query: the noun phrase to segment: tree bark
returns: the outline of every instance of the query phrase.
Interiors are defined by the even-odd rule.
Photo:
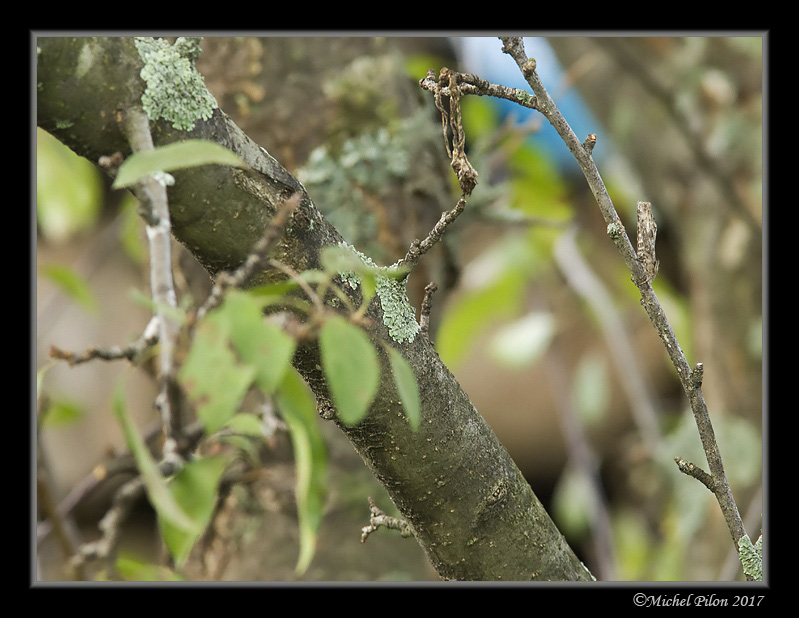
[[[591,580],[591,576],[564,539],[506,451],[423,335],[409,343],[395,343],[383,324],[378,300],[369,314],[374,318],[369,336],[399,349],[413,368],[421,394],[422,422],[419,431],[411,431],[392,385],[384,357],[382,386],[366,418],[355,427],[339,426],[415,531],[415,535],[441,578],[457,580]],[[191,131],[176,130],[164,121],[150,122],[156,146],[190,138],[210,139],[236,152],[251,169],[210,166],[173,172],[175,184],[167,191],[174,235],[212,275],[238,267],[263,232],[281,201],[298,190],[303,197],[274,256],[298,271],[319,267],[320,250],[343,239],[321,214],[300,183],[268,153],[249,138],[218,108],[209,120],[199,120]],[[145,86],[139,76],[142,64],[132,38],[48,38],[37,38],[38,125],[91,161],[115,152],[130,153],[117,123],[117,114],[138,103]],[[300,348],[294,361],[323,406],[329,402],[315,344]],[[263,271],[261,282],[282,278],[278,272]]]

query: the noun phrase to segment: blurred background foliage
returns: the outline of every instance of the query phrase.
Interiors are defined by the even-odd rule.
[[[467,153],[480,178],[463,216],[411,277],[408,293],[417,309],[427,281],[438,282],[431,325],[437,351],[513,456],[565,535],[599,580],[728,580],[742,578],[718,506],[705,487],[676,471],[675,455],[706,466],[690,410],[663,347],[638,303],[638,293],[606,233],[604,221],[564,144],[550,141],[541,118],[482,97],[463,100]],[[762,495],[762,171],[763,39],[752,37],[528,38],[528,56],[536,57],[543,80],[571,122],[599,136],[594,156],[620,215],[633,239],[636,200],[653,201],[658,225],[659,276],[653,284],[688,359],[705,365],[705,393],[733,489],[752,540],[760,534]],[[313,200],[349,242],[381,264],[393,263],[457,201],[457,187],[443,148],[440,119],[430,96],[414,84],[429,70],[447,66],[518,88],[498,39],[392,38],[206,37],[198,67],[222,109],[303,182]],[[123,192],[111,192],[96,168],[37,131],[37,367],[44,375],[40,410],[50,410],[40,438],[53,471],[52,492],[61,498],[124,441],[109,412],[112,383],[126,382],[129,408],[143,428],[157,419],[152,410],[153,389],[145,373],[119,364],[71,368],[46,363],[50,344],[70,349],[127,343],[145,327],[148,311],[130,300],[129,289],[147,290],[144,246],[133,200]],[[316,557],[305,580],[436,579],[417,544],[382,531],[362,546],[356,540],[368,516],[367,494],[389,512],[391,503],[340,434],[325,430],[331,454],[330,496]],[[222,515],[247,533],[215,550],[227,569],[211,573],[198,557],[186,569],[193,578],[292,580],[297,536],[291,498],[293,474],[284,441],[274,448],[265,474],[245,494],[231,493]],[[125,568],[141,577],[169,576],[151,565],[159,554],[146,504],[124,550]],[[184,251],[175,261],[181,293],[202,298],[208,278]],[[73,515],[89,538],[111,489],[83,503]],[[40,547],[50,578],[61,578],[59,550],[50,540]],[[246,516],[259,503],[258,519]]]

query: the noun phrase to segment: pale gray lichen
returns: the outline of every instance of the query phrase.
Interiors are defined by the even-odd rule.
[[[347,243],[341,242],[339,246],[346,247],[359,257],[364,263],[374,268],[378,271],[376,278],[376,293],[380,300],[383,311],[383,323],[387,328],[392,339],[399,343],[408,342],[413,342],[420,329],[420,325],[416,320],[415,311],[408,298],[405,284],[408,277],[397,277],[398,263],[385,267],[377,266],[372,259],[362,253]],[[350,271],[339,273],[343,281],[353,289],[357,289],[360,284],[360,279],[356,273]]]
[[[762,535],[758,538],[757,542],[753,545],[748,535],[744,535],[738,542],[738,551],[744,573],[756,581],[762,581]]]
[[[136,37],[135,42],[138,52],[144,63],[140,76],[146,82],[146,88],[142,98],[142,107],[150,120],[162,119],[170,122],[176,130],[192,130],[199,119],[208,120],[212,115],[217,103],[205,86],[203,79],[194,67],[193,63],[199,53],[199,44],[195,37],[179,37],[172,46],[166,40],[147,37]]]

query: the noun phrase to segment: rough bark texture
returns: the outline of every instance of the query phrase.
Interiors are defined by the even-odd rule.
[[[394,344],[381,320],[376,318],[370,336],[399,348],[412,366],[422,395],[422,428],[415,432],[410,429],[384,370],[381,390],[365,420],[354,428],[340,427],[415,530],[417,538],[442,578],[462,580],[590,580],[591,576],[566,543],[510,457],[425,338],[418,335],[411,344]],[[156,146],[188,138],[208,138],[237,152],[252,169],[244,170],[215,166],[174,172],[175,184],[168,191],[174,234],[211,274],[238,266],[272,217],[276,204],[296,190],[304,195],[275,256],[298,271],[318,266],[319,250],[342,239],[336,230],[324,219],[298,181],[218,109],[208,121],[199,121],[193,131],[176,131],[162,121],[151,123]],[[129,154],[114,117],[117,112],[137,103],[143,87],[139,79],[140,62],[132,40],[123,38],[99,39],[39,38],[37,123],[78,153],[92,160],[115,151]],[[312,346],[301,349],[294,361],[322,402],[328,397],[319,369],[318,350]],[[372,313],[379,318],[379,306]]]

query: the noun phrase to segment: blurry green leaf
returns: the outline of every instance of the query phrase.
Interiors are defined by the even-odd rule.
[[[304,573],[312,560],[315,549],[318,529],[322,516],[326,491],[327,457],[324,442],[319,429],[315,398],[309,387],[294,368],[290,367],[284,376],[283,381],[276,394],[275,400],[288,427],[293,445],[296,469],[296,495],[300,534],[300,550],[297,564],[295,569],[298,574]]]
[[[39,272],[54,283],[68,296],[80,304],[84,308],[93,312],[97,310],[97,302],[86,280],[69,267],[60,265],[53,264],[39,267]]]
[[[212,313],[199,324],[186,360],[179,372],[178,377],[192,403],[196,406],[198,415],[208,434],[213,433],[222,427],[236,412],[243,398],[257,374],[256,368],[248,365],[239,365],[229,345],[229,323]]]
[[[540,357],[547,349],[555,333],[555,321],[551,314],[544,312],[535,312],[502,327],[493,337],[489,348],[493,358],[503,365],[512,368],[520,368],[528,366]]]
[[[632,509],[623,509],[614,513],[612,520],[613,536],[619,570],[619,580],[638,581],[651,579],[652,558],[654,553],[653,540],[643,513]]]
[[[209,523],[213,514],[216,501],[219,482],[227,464],[226,457],[206,457],[189,462],[177,473],[168,485],[169,491],[175,502],[195,523],[194,528],[187,530],[177,527],[159,511],[159,525],[164,543],[172,555],[178,568],[183,566],[192,548]]]
[[[428,70],[433,69],[437,75],[440,68],[447,64],[446,59],[433,54],[421,52],[403,55],[404,69],[407,75],[412,79],[417,81],[423,78],[427,75]]]
[[[130,558],[119,557],[116,562],[116,567],[122,579],[126,581],[184,581],[184,578],[179,574],[165,566],[144,562]]]
[[[230,150],[216,143],[207,140],[191,139],[162,146],[146,151],[140,151],[129,156],[120,167],[112,187],[116,189],[130,186],[155,173],[187,168],[211,164],[218,164],[239,167],[247,167],[240,157]]]
[[[507,271],[490,284],[456,298],[450,305],[437,333],[436,348],[442,360],[449,368],[464,360],[472,345],[476,343],[479,337],[491,324],[493,320],[510,317],[518,311],[521,303],[526,278],[518,271]]]
[[[296,345],[295,340],[275,324],[265,320],[258,300],[249,294],[238,290],[231,290],[226,296],[222,305],[215,314],[217,319],[226,321],[229,326],[230,340],[243,361],[257,369],[255,379],[259,387],[267,394],[272,394],[280,382],[293,357]]]
[[[567,467],[558,480],[552,499],[552,515],[560,530],[570,538],[579,539],[585,538],[591,530],[591,513],[594,507],[592,499],[593,490],[588,479],[579,471],[572,467]]]
[[[497,108],[490,99],[481,97],[465,97],[461,103],[463,121],[465,133],[471,143],[493,134],[497,129],[499,125],[499,116]]]
[[[253,414],[247,413],[237,413],[225,424],[225,428],[237,433],[247,435],[258,437],[263,437],[264,433],[262,424],[259,418]]]
[[[275,283],[265,284],[247,289],[249,293],[254,296],[282,296],[298,288],[299,284],[292,279]]]
[[[610,399],[610,386],[606,361],[600,354],[588,353],[583,355],[576,369],[573,379],[572,392],[577,413],[582,421],[588,425],[594,425],[603,420],[607,411]]]
[[[377,353],[365,332],[341,317],[337,316],[325,322],[320,331],[319,339],[323,369],[332,397],[340,418],[346,425],[355,425],[363,418],[377,391],[380,375]]]
[[[384,345],[388,355],[395,383],[400,400],[411,427],[415,430],[419,428],[421,421],[421,409],[420,397],[417,383],[412,369],[407,361],[400,352],[388,345]]]
[[[541,149],[527,141],[512,153],[509,160],[510,167],[513,172],[511,183],[511,192],[513,206],[528,215],[561,221],[569,220],[572,216],[572,210],[567,199],[568,193],[562,175],[551,157]]]
[[[724,457],[725,468],[730,484],[734,487],[743,487],[752,486],[761,481],[763,454],[763,439],[759,428],[744,418],[726,415],[713,421],[719,447]]]
[[[77,233],[90,228],[96,223],[103,202],[103,186],[100,173],[89,161],[77,155],[51,135],[37,128],[36,194],[37,204],[37,219],[40,233],[49,240],[64,241]]]
[[[77,403],[60,400],[55,401],[51,401],[47,408],[47,411],[44,417],[44,425],[50,427],[61,426],[68,425],[77,421],[83,417],[85,410]]]
[[[146,247],[142,232],[144,224],[138,212],[138,200],[132,195],[128,193],[124,197],[120,208],[122,220],[122,225],[120,231],[120,240],[123,248],[130,259],[135,263],[140,265],[144,263],[147,254]]]
[[[201,532],[197,524],[181,507],[175,500],[137,428],[128,414],[125,405],[122,392],[118,390],[114,397],[113,409],[122,427],[128,446],[136,461],[139,472],[146,489],[150,502],[160,517],[169,522],[174,527],[187,532]]]

